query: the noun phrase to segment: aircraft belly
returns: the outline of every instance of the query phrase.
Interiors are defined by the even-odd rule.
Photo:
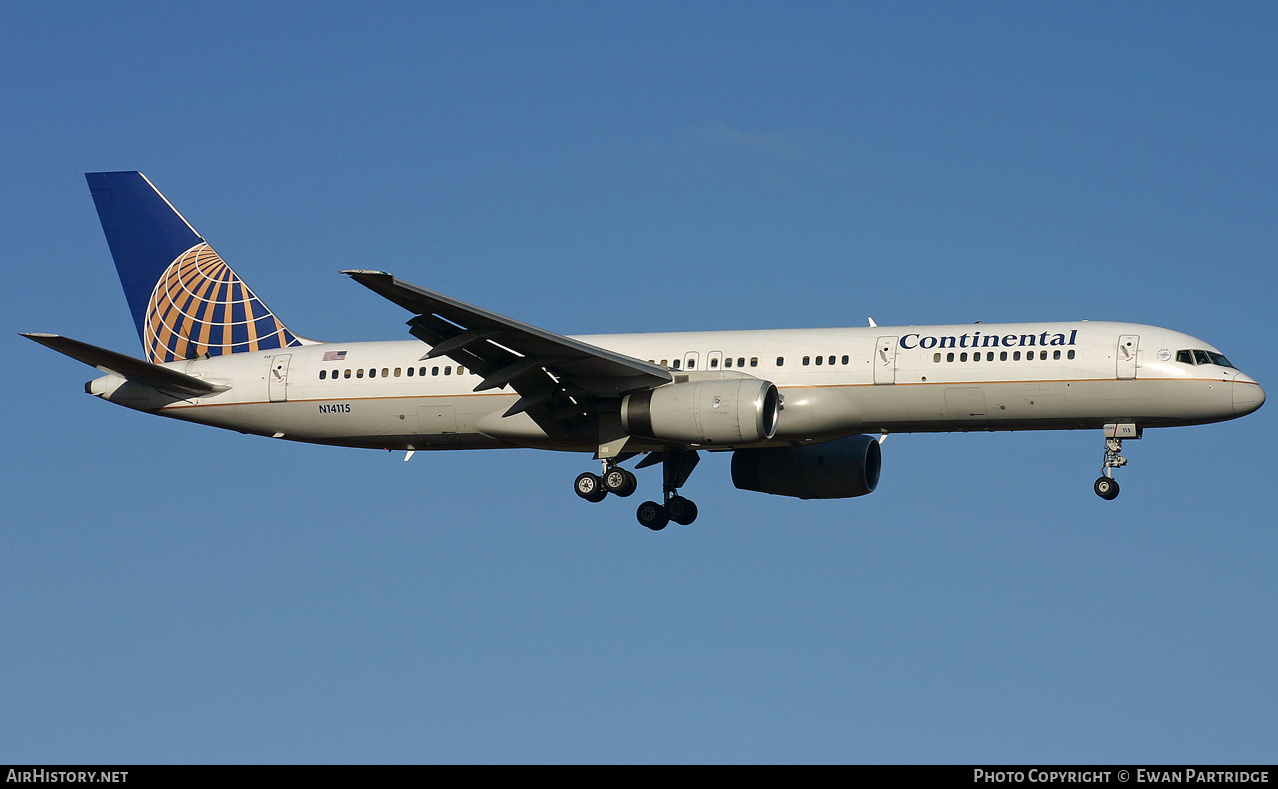
[[[1071,414],[1081,417],[1098,418],[1126,416],[1146,425],[1200,424],[1229,418],[1233,416],[1232,393],[1227,383],[1206,380],[1166,379],[1135,379],[1127,380],[1069,382],[1066,392]]]
[[[497,405],[500,398],[489,396],[456,396],[448,397],[363,398],[312,400],[290,400],[286,402],[206,404],[165,409],[165,414],[177,418],[240,431],[303,441],[377,447],[388,440],[420,447],[475,444],[493,445],[493,440],[477,433],[473,424]]]
[[[858,410],[861,418],[860,431],[919,432],[978,430],[1069,429],[1097,428],[1116,418],[1130,419],[1148,427],[1207,423],[1233,417],[1232,390],[1227,382],[1176,379],[1156,380],[1111,380],[983,382],[979,385],[942,383],[841,387],[840,391]]]

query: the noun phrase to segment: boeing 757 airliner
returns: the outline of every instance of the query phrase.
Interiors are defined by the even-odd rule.
[[[679,493],[703,451],[732,451],[732,483],[741,489],[805,499],[855,497],[873,492],[879,479],[882,438],[893,432],[1089,429],[1103,432],[1104,460],[1093,490],[1104,500],[1116,497],[1123,439],[1139,439],[1145,428],[1213,423],[1249,414],[1264,404],[1264,390],[1212,345],[1174,330],[1126,323],[1078,321],[1035,323],[803,329],[563,336],[410,284],[382,271],[357,269],[341,272],[407,311],[409,340],[335,343],[303,338],[286,327],[140,172],[88,173],[88,183],[144,349],[145,361],[51,333],[24,336],[105,372],[85,385],[87,393],[136,410],[274,438],[355,447],[415,451],[519,447],[592,453],[602,472],[577,476],[574,491],[587,502],[635,493],[637,477],[620,464],[639,457],[635,467],[663,466],[662,498],[638,506],[638,521],[652,530],[694,521],[698,508]]]

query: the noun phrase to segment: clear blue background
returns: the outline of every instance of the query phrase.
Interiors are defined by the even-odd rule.
[[[1112,319],[1175,327],[1212,343],[1273,392],[1278,188],[1278,13],[1272,3],[552,3],[192,4],[50,3],[8,8],[0,20],[0,225],[4,441],[0,473],[0,762],[1269,762],[1278,748],[1278,547],[1273,480],[1276,405],[1225,425],[1151,431],[1128,447],[1122,497],[1106,504],[1090,490],[1103,454],[1099,432],[890,436],[879,490],[864,499],[812,503],[733,490],[726,456],[707,456],[685,489],[702,511],[695,526],[650,533],[633,520],[637,498],[587,505],[570,492],[589,457],[517,451],[414,456],[280,442],[148,417],[83,395],[91,370],[17,336],[18,331],[57,332],[136,355],[139,344],[81,173],[142,169],[295,332],[332,340],[403,339],[405,314],[336,272],[370,267],[561,333],[999,321]],[[656,494],[658,472],[640,472],[641,498]]]

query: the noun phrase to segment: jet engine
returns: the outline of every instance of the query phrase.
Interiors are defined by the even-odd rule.
[[[881,451],[878,442],[872,436],[860,435],[815,445],[735,450],[732,461],[732,478],[734,486],[740,489],[807,499],[826,499],[856,497],[872,492],[878,484],[881,466]]]
[[[673,442],[697,444],[743,445],[769,440],[775,434],[781,398],[774,384],[757,378],[742,377],[670,384],[623,397],[621,408],[622,426],[629,434]]]

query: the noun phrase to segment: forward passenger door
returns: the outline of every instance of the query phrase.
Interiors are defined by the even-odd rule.
[[[1123,335],[1119,338],[1116,355],[1116,378],[1121,379],[1136,379],[1137,373],[1138,335]]]
[[[896,360],[898,348],[898,337],[892,336],[890,337],[880,337],[877,342],[876,348],[872,362],[874,369],[874,384],[895,384]]]

